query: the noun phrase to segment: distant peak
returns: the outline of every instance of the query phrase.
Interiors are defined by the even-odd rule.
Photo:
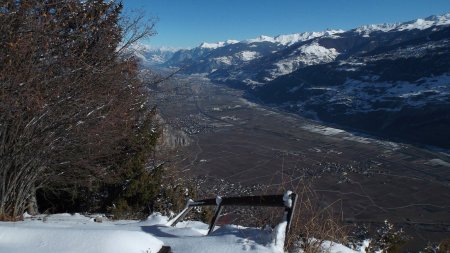
[[[298,42],[313,39],[318,37],[327,36],[332,36],[332,35],[344,32],[344,30],[325,30],[327,31],[317,32],[310,32],[298,33],[282,35],[277,35],[279,36],[274,37],[263,35],[260,36],[254,39],[250,39],[245,42],[249,43],[262,42],[267,42],[278,43],[284,45],[291,45]]]
[[[143,43],[137,43],[132,46],[132,48],[135,50],[151,52],[175,52],[184,48],[177,47],[161,46],[155,46]]]
[[[230,44],[235,44],[240,42],[237,40],[228,40],[226,41],[219,42],[213,43],[209,43],[205,42],[201,43],[199,47],[202,48],[212,49],[216,49]]]
[[[328,30],[317,32],[308,32],[279,35],[274,37],[266,35],[261,35],[255,38],[242,41],[234,40],[229,40],[213,43],[202,42],[198,48],[211,49],[215,49],[232,44],[241,43],[255,43],[264,42],[277,43],[281,45],[288,46],[295,44],[295,43],[309,40],[321,37],[335,37],[342,33],[346,32],[345,30],[341,30],[327,29]],[[423,30],[433,26],[450,25],[450,12],[442,15],[433,15],[426,18],[422,18],[402,23],[392,23],[374,24],[364,25],[351,30],[360,34],[365,37],[367,37],[373,32],[388,32],[394,30],[400,31],[418,29]]]
[[[426,18],[425,19],[425,20],[430,21],[440,21],[449,20],[450,18],[450,13],[445,13],[447,14],[439,15],[432,15]]]
[[[401,23],[392,23],[376,24],[366,25],[359,27],[353,30],[365,36],[369,36],[369,34],[375,31],[387,32],[392,30],[396,30],[400,31],[417,29],[422,30],[435,26],[450,25],[450,13],[440,15],[433,15],[426,18],[421,18]]]
[[[228,40],[224,42],[227,44],[235,44],[241,42],[237,40]]]

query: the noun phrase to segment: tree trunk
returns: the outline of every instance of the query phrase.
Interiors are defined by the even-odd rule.
[[[37,202],[36,195],[36,188],[34,187],[33,186],[32,191],[30,197],[28,200],[27,206],[27,210],[28,214],[32,215],[36,215],[39,214]]]

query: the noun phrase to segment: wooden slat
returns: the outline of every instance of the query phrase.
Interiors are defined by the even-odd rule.
[[[201,200],[198,200],[188,204],[190,205],[188,206],[207,206],[216,205],[216,199],[205,199]]]
[[[280,207],[284,207],[283,195],[267,195],[263,196],[254,196],[232,197],[222,197],[221,205],[232,206],[259,206]],[[216,205],[216,199],[204,199],[202,200],[197,200],[190,204],[190,206],[205,206]]]

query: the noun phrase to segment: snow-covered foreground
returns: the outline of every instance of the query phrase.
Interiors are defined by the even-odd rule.
[[[208,225],[200,222],[191,221],[178,223],[176,227],[166,226],[167,218],[156,214],[151,216],[145,221],[111,221],[107,220],[97,224],[92,218],[77,214],[56,214],[45,217],[29,218],[19,222],[0,222],[0,253],[32,252],[37,253],[68,252],[143,253],[157,253],[163,244],[171,247],[174,253],[195,253],[212,252],[216,253],[259,252],[277,253],[282,251],[274,236],[270,232],[254,228],[246,228],[233,225],[229,225],[216,229],[212,235],[205,236]],[[353,253],[354,251],[342,245],[327,243],[324,252],[332,252]]]

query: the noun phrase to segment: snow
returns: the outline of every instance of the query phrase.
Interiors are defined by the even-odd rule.
[[[159,64],[163,63],[169,59],[175,52],[183,49],[184,48],[166,47],[158,47],[146,44],[138,43],[136,44],[131,46],[131,52],[144,63],[151,64]]]
[[[376,24],[366,25],[356,28],[355,31],[356,32],[363,35],[363,37],[369,37],[370,33],[377,31],[386,32],[388,32],[396,28],[399,24],[400,23],[396,23],[392,24]]]
[[[329,241],[327,241],[323,242],[321,246],[322,246],[323,252],[330,253],[365,253],[370,241],[368,240],[367,240],[363,242],[363,244],[360,249],[354,250],[351,249],[341,244]]]
[[[220,64],[231,65],[232,63],[232,57],[228,56],[223,56],[221,57],[214,58],[212,59],[216,61],[216,62]]]
[[[296,86],[288,90],[289,93],[294,93],[303,87],[301,86]]]
[[[343,30],[326,30],[328,31],[316,32],[310,32],[300,33],[285,35],[280,35],[276,37],[275,36],[275,41],[283,45],[291,45],[298,42],[305,41],[324,36],[328,36],[331,37],[337,34],[342,33],[345,31]]]
[[[177,215],[170,220],[166,222],[166,225],[171,226],[189,209],[190,204],[194,203],[195,202],[191,199],[188,199],[188,200],[184,209]]]
[[[0,223],[0,252],[32,252],[36,253],[59,252],[101,252],[116,253],[128,252],[132,253],[151,252],[157,252],[164,243],[151,235],[137,230],[132,230],[128,227],[112,226],[106,224],[93,222],[91,218],[79,215],[61,214],[48,217],[46,222],[35,220],[27,220],[15,223],[9,222]]]
[[[396,82],[386,82],[351,80],[347,80],[342,89],[334,90],[333,100],[347,100],[350,107],[359,112],[364,111],[382,110],[397,111],[401,110],[405,107],[421,107],[429,103],[442,102],[449,102],[448,98],[450,94],[450,74],[445,74],[440,76],[426,77],[422,78],[413,82],[398,81]],[[380,102],[388,102],[394,100],[401,100],[399,107],[391,107],[387,108],[374,106]]]
[[[242,60],[243,61],[249,61],[257,58],[261,55],[257,52],[251,51],[243,51],[238,53],[238,58]]]
[[[246,79],[242,81],[247,84],[249,86],[251,87],[249,88],[253,88],[264,85],[264,83],[263,83],[249,79],[249,78]]]
[[[284,252],[284,245],[285,237],[286,233],[287,223],[286,221],[283,221],[274,228],[272,243],[272,248],[277,252]]]
[[[415,29],[422,30],[427,29],[434,26],[439,26],[450,25],[450,13],[438,16],[431,16],[424,19],[417,19],[412,21],[401,23],[385,24],[381,24],[367,25],[356,28],[354,31],[361,34],[365,37],[369,37],[371,33],[376,31],[381,32],[388,32],[394,30],[402,31]]]
[[[275,63],[274,66],[275,68],[271,70],[271,77],[268,81],[275,79],[276,77],[292,73],[293,72],[303,65],[306,66],[318,64],[327,63],[334,61],[339,54],[335,48],[327,48],[322,46],[317,42],[313,42],[302,46],[292,53],[291,56]]]
[[[306,55],[308,59],[305,59],[305,63],[309,64],[307,65],[316,64],[322,62],[326,62],[333,61],[339,54],[336,49],[332,48],[327,48],[320,45],[316,42],[313,42],[315,43],[305,45],[301,47],[300,47],[298,51]],[[308,62],[308,60],[310,61],[312,62]]]
[[[224,46],[224,42],[213,43],[209,43],[203,42],[200,46],[200,48],[215,49],[220,48],[218,47],[222,47]]]
[[[239,43],[239,41],[237,40],[229,40],[220,42],[213,43],[209,43],[205,42],[201,43],[200,48],[211,49],[215,49],[226,46],[227,45]]]
[[[30,218],[33,216],[31,215],[27,212],[26,211],[23,215],[24,218]]]
[[[222,198],[219,196],[217,196],[216,199],[216,205],[219,206],[222,202]]]
[[[343,139],[357,142],[367,144],[374,144],[384,148],[388,150],[397,150],[403,147],[401,145],[393,142],[375,139],[365,135],[356,133],[348,132],[344,130],[325,126],[313,124],[304,124],[301,128],[310,132],[319,134],[327,136],[335,136]]]
[[[405,81],[379,81],[379,76],[363,76],[359,78],[362,80],[348,79],[341,86],[319,86],[307,88],[309,90],[314,90],[321,91],[319,95],[313,96],[305,100],[295,102],[298,107],[302,107],[305,103],[312,104],[320,104],[326,101],[332,104],[346,106],[346,114],[361,113],[365,113],[379,111],[397,112],[409,108],[421,108],[428,105],[450,105],[450,72],[446,74],[426,77],[411,82]],[[294,86],[291,90],[295,91],[298,86]]]
[[[450,25],[450,13],[449,13],[439,16],[431,16],[427,18],[423,19],[419,19],[401,24],[397,29],[401,31],[404,30],[408,30],[417,29],[422,30],[427,29],[433,26],[437,26]]]
[[[199,222],[181,222],[175,227],[166,226],[167,217],[156,214],[151,216],[145,221],[105,221],[101,223],[95,223],[92,218],[80,215],[60,214],[47,216],[46,221],[29,219],[19,222],[6,222],[0,223],[0,252],[6,252],[10,253],[21,252],[49,253],[54,252],[77,252],[142,253],[158,252],[162,245],[169,245],[174,253],[188,253],[215,252],[219,253],[238,252],[265,252],[269,253],[280,252],[273,249],[274,243],[271,239],[270,233],[266,232],[261,233],[260,229],[229,225],[219,228],[210,236],[205,236],[209,225]]]
[[[248,43],[269,42],[273,43],[277,43],[282,45],[287,46],[294,44],[298,42],[305,41],[316,38],[324,36],[334,36],[337,34],[345,32],[342,30],[326,30],[328,31],[316,32],[309,32],[289,34],[285,35],[281,35],[274,37],[263,35],[260,36],[256,38],[247,40],[244,42]]]
[[[217,229],[209,236],[205,236],[208,230],[208,225],[197,221],[186,221],[178,223],[176,227],[167,226],[167,217],[156,214],[151,215],[148,219],[143,221],[123,220],[111,221],[105,218],[102,223],[93,222],[93,218],[77,214],[56,214],[47,216],[42,215],[31,218],[31,216],[20,222],[0,222],[0,252],[16,253],[21,252],[48,253],[66,252],[107,253],[156,253],[164,245],[170,246],[173,253],[204,253],[208,252],[223,253],[253,252],[270,253],[282,253],[284,244],[286,222],[282,222],[273,229],[249,228],[235,225],[226,225]],[[358,252],[338,244],[330,243],[324,246],[325,252],[334,252],[351,253]]]
[[[252,39],[246,40],[247,43],[251,43],[268,42],[274,43],[276,42],[274,37],[264,35],[260,35],[259,37]]]
[[[162,46],[155,46],[147,44],[141,43],[137,43],[133,45],[132,44],[132,48],[139,51],[147,51],[151,52],[155,51],[160,52],[175,52],[184,49],[189,49],[187,48],[176,47]]]
[[[292,200],[290,196],[291,196],[292,192],[293,191],[286,191],[283,196],[284,205],[289,208],[292,208]]]
[[[450,168],[450,163],[447,162],[443,160],[439,159],[435,158],[437,159],[433,159],[429,160],[429,162],[428,163],[432,165],[438,165],[448,167]]]
[[[312,125],[308,124],[303,126],[302,125],[302,129],[315,133],[317,133],[328,136],[332,136],[343,133],[346,131],[340,129],[329,127],[322,126],[316,125]]]

